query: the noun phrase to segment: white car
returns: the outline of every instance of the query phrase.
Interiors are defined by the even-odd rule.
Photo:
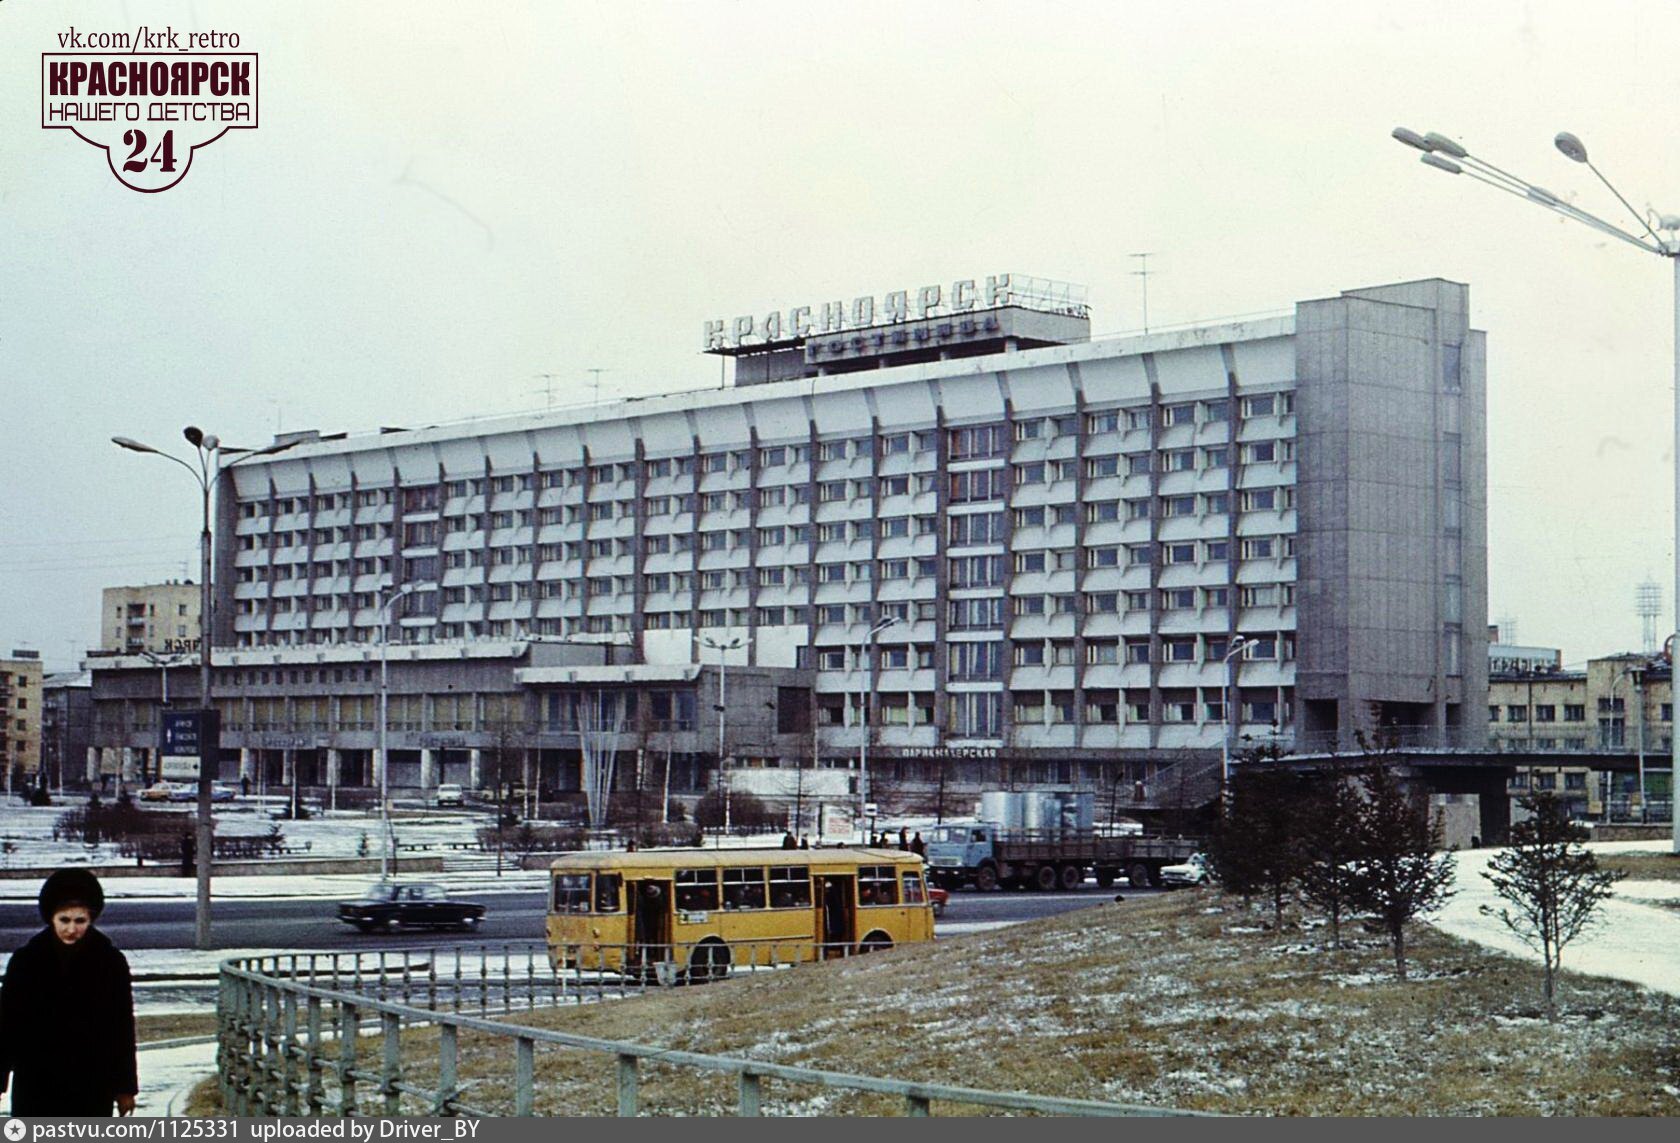
[[[434,802],[438,806],[464,806],[464,797],[462,785],[457,784],[439,784],[436,790]]]
[[[1161,884],[1166,887],[1206,884],[1210,877],[1205,856],[1200,853],[1195,853],[1182,864],[1164,866],[1161,871]]]

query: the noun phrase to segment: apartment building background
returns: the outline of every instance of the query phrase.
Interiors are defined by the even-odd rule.
[[[171,581],[160,584],[112,587],[102,591],[100,649],[107,653],[140,654],[148,651],[158,655],[196,652],[201,634],[201,588],[190,581]]]
[[[0,659],[0,770],[4,775],[5,788],[9,791],[21,783],[31,781],[40,769],[43,708],[43,668],[37,651],[13,650],[9,658]]]

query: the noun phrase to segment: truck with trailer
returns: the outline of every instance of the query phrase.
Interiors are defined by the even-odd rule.
[[[1104,889],[1123,876],[1134,886],[1161,886],[1161,869],[1183,862],[1203,848],[1201,839],[1151,836],[1094,827],[1091,793],[1034,792],[992,792],[983,795],[978,820],[948,824],[935,830],[927,848],[928,879],[947,888],[972,887],[986,891],[997,887],[1076,890],[1092,875]]]

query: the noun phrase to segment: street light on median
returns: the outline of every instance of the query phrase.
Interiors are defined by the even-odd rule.
[[[1221,728],[1221,780],[1220,789],[1222,802],[1228,798],[1231,728],[1230,710],[1233,688],[1232,661],[1246,649],[1250,642],[1246,637],[1238,636],[1232,642],[1223,657],[1224,675],[1221,708],[1222,719]]]
[[[277,443],[255,450],[223,446],[216,436],[190,425],[183,429],[183,436],[196,452],[197,465],[124,435],[111,437],[113,443],[126,450],[157,455],[188,470],[201,489],[201,560],[200,711],[207,716],[212,710],[212,632],[213,610],[210,507],[212,491],[226,469],[246,459],[278,453],[299,443],[298,439]],[[200,755],[197,796],[196,864],[195,949],[211,948],[210,909],[213,854],[212,784],[219,753],[219,734],[205,734],[201,718]],[[222,454],[241,454],[225,461]]]
[[[1545,208],[1648,253],[1668,259],[1673,267],[1674,349],[1673,377],[1676,397],[1674,412],[1674,488],[1675,538],[1674,551],[1676,623],[1680,628],[1680,233],[1680,216],[1640,214],[1589,159],[1587,148],[1578,136],[1562,131],[1553,138],[1557,150],[1572,161],[1587,166],[1636,219],[1645,236],[1636,235],[1557,197],[1551,192],[1514,175],[1477,156],[1452,139],[1434,132],[1421,135],[1406,128],[1396,128],[1391,134],[1397,141],[1422,152],[1422,163],[1450,174],[1462,174]],[[1671,778],[1680,768],[1680,734],[1671,722]],[[1672,850],[1680,854],[1680,813],[1672,813]],[[1668,233],[1666,239],[1657,233],[1659,229]]]
[[[388,661],[389,627],[392,605],[415,590],[415,584],[406,584],[393,591],[387,588],[378,608],[380,639],[379,730],[379,775],[382,834],[380,876],[381,883],[388,880],[394,861],[394,838],[390,816],[388,732]]]
[[[729,651],[743,647],[752,642],[749,637],[738,636],[726,643],[709,636],[699,636],[699,643],[719,652],[719,694],[716,709],[718,716],[718,772],[720,793],[723,804],[723,834],[727,834],[731,828],[730,813],[731,791],[726,763],[725,742],[727,655]]]
[[[867,752],[871,724],[870,705],[872,679],[867,656],[870,647],[881,632],[899,623],[897,616],[887,616],[872,626],[858,646],[859,664],[863,671],[863,687],[861,697],[861,714],[862,732],[860,744],[859,807],[858,824],[862,830],[869,804],[869,782]]]

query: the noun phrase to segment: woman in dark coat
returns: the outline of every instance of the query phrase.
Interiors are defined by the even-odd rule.
[[[138,1089],[131,977],[126,959],[93,923],[103,908],[103,892],[96,878],[84,869],[60,869],[47,878],[39,895],[39,910],[47,927],[11,955],[0,990],[0,1092],[11,1086],[11,1113],[16,1116],[111,1116],[114,1103],[122,1115],[132,1114]]]

